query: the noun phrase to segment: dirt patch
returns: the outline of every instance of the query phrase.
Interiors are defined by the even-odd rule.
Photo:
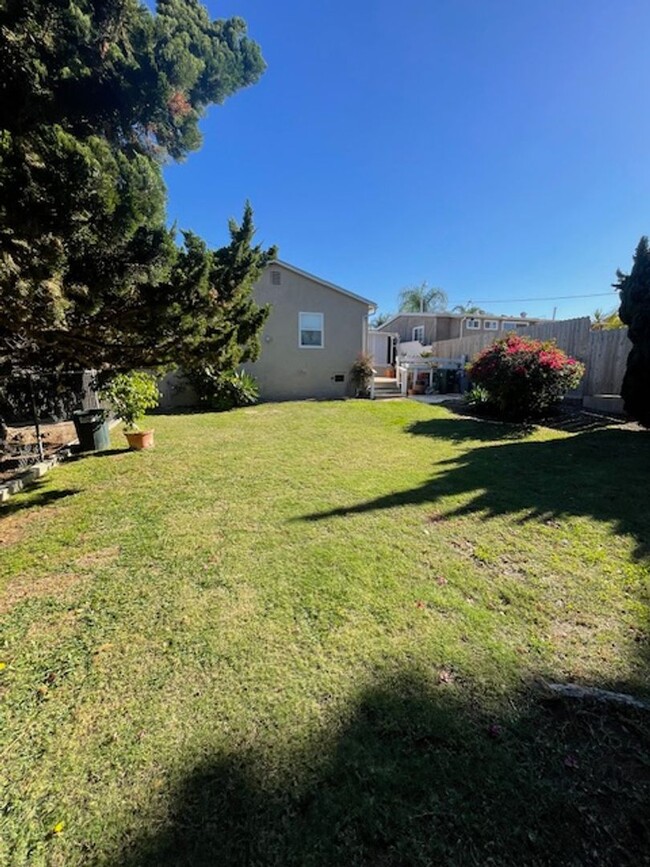
[[[25,520],[20,520],[17,518],[4,518],[0,524],[0,547],[7,546],[17,543],[23,537],[25,529]],[[0,517],[2,515],[0,510]]]
[[[112,546],[87,553],[76,559],[75,564],[78,568],[86,570],[92,569],[106,565],[117,559],[120,553],[120,546]]]
[[[83,576],[76,573],[65,573],[45,576],[40,579],[30,579],[25,576],[21,576],[11,582],[6,586],[0,599],[0,614],[6,614],[17,605],[27,599],[53,597],[60,597],[70,588],[82,580]]]

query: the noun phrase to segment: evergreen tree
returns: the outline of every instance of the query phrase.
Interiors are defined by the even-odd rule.
[[[5,0],[0,5],[0,276],[0,368],[134,367],[198,363],[207,359],[224,364],[255,351],[255,334],[266,314],[250,300],[250,287],[274,252],[252,247],[252,211],[247,204],[242,225],[231,224],[231,244],[213,252],[195,235],[186,232],[180,248],[165,221],[164,160],[180,160],[202,143],[197,123],[209,104],[219,104],[236,91],[255,82],[265,69],[258,45],[248,39],[242,19],[211,21],[199,0],[159,0],[154,15],[138,0]]]
[[[619,312],[621,321],[628,326],[628,335],[633,345],[628,357],[627,366],[621,393],[624,399],[626,412],[646,427],[650,427],[650,247],[647,236],[643,236],[639,242],[634,255],[632,270],[629,275],[617,270],[618,281],[613,285],[619,290],[621,302]]]

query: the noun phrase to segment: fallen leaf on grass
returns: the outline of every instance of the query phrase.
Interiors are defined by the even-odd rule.
[[[444,586],[448,584],[448,583],[447,579],[443,576],[439,576],[436,580],[437,584],[440,586]]]
[[[422,609],[426,608],[426,603],[420,600],[415,602],[416,606],[418,609]]]
[[[438,679],[439,683],[449,684],[454,682],[455,677],[452,671],[446,668],[444,668],[439,671],[438,675]]]

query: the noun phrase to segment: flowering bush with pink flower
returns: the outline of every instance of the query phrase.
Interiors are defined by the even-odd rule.
[[[502,417],[517,420],[539,417],[557,405],[567,392],[577,387],[584,373],[584,365],[566,354],[556,346],[554,341],[544,342],[515,334],[510,334],[484,349],[467,368],[472,384],[480,386],[487,395],[488,404]]]

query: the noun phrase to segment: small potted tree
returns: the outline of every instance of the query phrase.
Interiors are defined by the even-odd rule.
[[[137,421],[141,419],[147,410],[157,406],[160,397],[155,378],[151,374],[137,371],[133,371],[126,373],[119,373],[112,377],[99,391],[100,399],[109,403],[115,413],[124,423],[124,433],[130,448],[136,450],[154,447],[154,433],[153,429],[142,431],[138,428]]]

